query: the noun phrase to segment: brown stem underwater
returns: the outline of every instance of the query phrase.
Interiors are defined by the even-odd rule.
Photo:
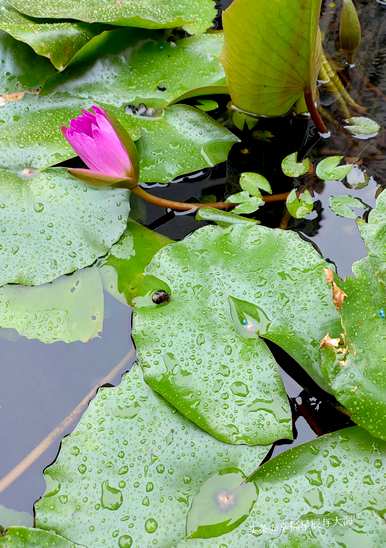
[[[153,205],[178,211],[188,211],[201,208],[214,208],[224,210],[230,210],[237,205],[229,202],[194,203],[180,202],[166,199],[152,195],[139,186],[137,186],[131,189],[133,193],[147,202]],[[280,194],[264,196],[263,199],[266,203],[271,203],[284,201],[288,198],[288,193],[282,193]]]

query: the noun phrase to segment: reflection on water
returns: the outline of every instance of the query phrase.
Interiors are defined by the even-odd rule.
[[[7,331],[5,339],[0,330],[0,344],[2,379],[0,386],[0,417],[1,445],[0,478],[4,476],[50,433],[79,403],[94,386],[101,384],[101,380],[121,362],[121,372],[117,372],[111,380],[114,384],[119,382],[122,372],[128,369],[134,358],[134,352],[127,354],[133,349],[130,337],[130,310],[106,294],[105,299],[105,322],[103,336],[86,344],[82,343],[45,345],[37,341],[30,341]],[[43,493],[44,483],[41,470],[55,458],[59,445],[60,437],[39,460],[18,480],[8,489],[0,494],[0,504],[19,510],[31,512],[34,501]],[[67,428],[64,434],[72,430]]]
[[[106,294],[105,299],[105,323],[102,337],[86,343],[44,345],[36,341],[29,341],[8,330],[0,331],[1,380],[0,389],[0,415],[1,447],[0,480],[53,430],[105,376],[119,364],[111,382],[115,384],[133,360],[132,344],[130,338],[130,314],[128,308]],[[311,148],[314,160],[326,155],[341,154],[363,163],[370,174],[380,183],[385,173],[385,131],[369,142],[355,141],[337,126],[331,139],[315,145],[315,138],[303,143],[305,119],[288,123],[284,120],[264,122],[276,132],[273,143],[251,141],[233,149],[227,173],[224,166],[195,175],[165,189],[153,189],[152,193],[180,200],[200,200],[204,196],[215,195],[218,200],[231,193],[240,170],[255,170],[266,174],[278,192],[286,190],[291,181],[283,179],[278,170],[278,149],[282,157],[298,148],[307,154]],[[360,190],[346,188],[342,183],[332,182],[314,187],[316,204],[315,213],[306,221],[287,221],[288,227],[297,230],[316,245],[325,257],[335,263],[341,276],[350,275],[352,263],[367,254],[357,229],[355,221],[337,216],[329,210],[329,196],[348,194],[361,198],[369,206],[374,206],[376,186],[374,182]],[[349,75],[353,95],[369,108],[367,115],[381,123],[385,121],[386,74],[384,67],[386,52],[386,19],[380,5],[371,0],[361,0],[360,5],[366,43],[357,56],[357,67]],[[288,357],[278,351],[274,351],[278,361],[283,367],[283,378],[293,405],[297,438],[295,443],[302,443],[321,433],[342,426],[342,417],[336,413],[320,390],[296,368]],[[32,505],[45,489],[41,470],[55,459],[59,444],[59,436],[34,464],[8,489],[0,493],[0,504],[19,510],[31,512]],[[133,214],[146,225],[173,239],[181,239],[204,223],[197,223],[192,215],[176,215],[133,200]],[[278,227],[285,218],[284,204],[276,204],[259,213],[265,225]],[[333,3],[325,2],[324,16],[333,30],[335,25]],[[288,448],[288,444],[277,444],[273,451],[274,455]],[[322,100],[334,111],[335,107],[331,97],[323,96]],[[372,84],[379,86],[379,91],[374,91]],[[63,433],[70,431],[71,427],[67,426]]]

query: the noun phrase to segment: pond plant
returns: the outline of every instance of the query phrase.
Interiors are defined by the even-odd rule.
[[[0,547],[219,547],[385,547],[386,376],[386,196],[379,173],[366,172],[365,153],[383,138],[384,111],[361,104],[353,83],[363,37],[361,19],[352,0],[331,3],[320,0],[233,0],[220,8],[211,0],[121,0],[117,2],[58,0],[0,0],[0,327],[45,344],[87,342],[103,333],[105,291],[132,310],[132,333],[137,360],[116,386],[101,386],[71,434],[63,439],[56,461],[45,469],[46,491],[34,506],[34,521],[0,506]],[[319,188],[334,188],[329,200],[331,211],[360,232],[366,250],[345,278],[297,229],[319,221],[317,194]],[[271,456],[272,448],[295,438],[294,416],[298,403],[289,397],[279,369],[280,353],[325,396],[341,421],[314,432],[324,435]],[[142,222],[144,207],[158,207],[163,215],[184,214],[194,224],[190,234],[174,241]],[[204,174],[222,164],[227,169],[225,186],[211,188],[198,199],[181,199],[177,190],[193,173]],[[384,92],[363,75],[372,104],[382,104]],[[18,469],[0,479],[0,492],[7,490],[19,475]],[[344,142],[363,143],[361,154],[348,154]],[[371,188],[371,208],[356,192]],[[380,1],[373,9],[384,17]],[[319,145],[329,152],[314,154]]]

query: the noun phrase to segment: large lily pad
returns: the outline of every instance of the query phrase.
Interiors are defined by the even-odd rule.
[[[138,144],[140,155],[141,182],[159,182],[166,183],[178,176],[211,166],[226,160],[229,151],[233,144],[238,141],[237,137],[201,111],[185,105],[173,105],[154,118],[126,114],[115,107],[101,104],[116,117],[136,141],[142,136]],[[75,153],[61,134],[60,127],[68,124],[69,120],[78,115],[81,109],[90,107],[89,100],[54,96],[45,97],[25,96],[21,101],[9,103],[0,109],[0,167],[15,169],[23,169],[27,167],[44,168],[74,157]]]
[[[131,304],[133,298],[141,291],[145,291],[144,286],[147,282],[147,277],[144,276],[144,270],[156,253],[163,247],[173,241],[157,233],[130,219],[126,230],[119,242],[112,247],[109,255],[103,263],[101,267],[100,271],[106,290],[110,292],[119,301],[127,304]]]
[[[77,62],[53,79],[45,86],[44,93],[54,91],[118,106],[143,103],[150,107],[162,108],[186,95],[192,96],[216,92],[226,92],[224,73],[219,58],[223,44],[223,33],[201,35],[183,39],[173,42],[165,40],[164,36],[144,31],[134,31],[130,29],[119,29],[104,33],[90,42],[82,55],[78,55]]]
[[[55,464],[46,469],[47,490],[44,496],[35,506],[37,527],[54,531],[77,543],[95,548],[110,546],[151,546],[156,541],[158,546],[166,547],[185,537],[185,518],[193,496],[204,482],[221,469],[232,467],[252,472],[266,454],[267,448],[239,446],[229,446],[217,441],[177,413],[144,383],[140,366],[135,366],[118,387],[101,389],[73,433],[63,440],[61,451]]]
[[[173,105],[165,110],[160,117],[150,118],[131,116],[126,125],[141,130],[142,136],[137,145],[140,157],[140,182],[146,182],[167,183],[178,176],[212,166],[225,161],[231,148],[239,140],[235,135],[213,120],[206,114],[192,107],[184,105]]]
[[[90,265],[99,257],[105,255],[125,230],[129,210],[128,191],[107,189],[103,190],[91,188],[71,177],[65,169],[53,168],[45,172],[26,175],[18,174],[5,170],[0,170],[0,209],[1,213],[0,230],[0,286],[11,283],[25,285],[37,285],[49,282],[62,275]]]
[[[75,548],[75,544],[58,535],[53,532],[24,527],[10,527],[3,532],[0,530],[0,547],[5,548]]]
[[[20,287],[12,285],[0,288],[0,328],[16,329],[20,334],[30,339],[37,339],[46,344],[61,341],[69,343],[76,341],[86,342],[95,337],[101,332],[103,327],[104,305],[103,289],[99,271],[95,268],[79,271],[72,275],[61,278],[50,284],[36,287]]]
[[[347,408],[353,420],[373,435],[386,440],[386,377],[385,373],[386,353],[386,264],[384,257],[386,246],[386,218],[384,214],[385,192],[379,197],[376,208],[370,215],[368,224],[360,224],[362,233],[369,248],[370,256],[353,265],[354,277],[347,279],[341,287],[347,295],[341,311],[341,341],[332,345],[328,345],[324,350],[324,372],[338,401]]]
[[[229,88],[234,105],[244,111],[260,115],[275,116],[285,114],[304,96],[304,92],[308,89],[314,93],[321,60],[321,49],[319,23],[321,0],[292,0],[288,2],[281,0],[236,0],[223,14],[225,45],[223,57]]]
[[[191,32],[203,32],[210,26],[215,16],[215,10],[214,1],[208,0],[158,0],[155,4],[153,0],[121,0],[117,2],[102,2],[98,0],[90,0],[86,3],[75,0],[60,0],[47,2],[46,0],[30,0],[27,5],[23,0],[10,0],[11,5],[23,13],[38,18],[48,18],[71,19],[89,22],[100,22],[118,25],[140,27],[153,29],[162,28],[170,28],[183,26]]]
[[[23,15],[14,9],[10,7],[6,1],[0,0],[0,29],[6,32],[17,40],[24,42],[30,46],[37,54],[48,58],[57,69],[62,70],[79,50],[96,34],[100,32],[100,28],[85,24],[72,22],[49,22],[45,21],[39,22]],[[17,44],[18,49],[21,44]]]
[[[292,436],[292,423],[286,396],[273,356],[260,336],[272,340],[288,352],[317,380],[327,387],[319,367],[320,360],[319,341],[337,318],[324,274],[325,262],[311,246],[293,233],[246,224],[226,228],[208,227],[199,230],[182,242],[169,245],[158,253],[145,272],[160,281],[153,281],[153,292],[165,286],[169,288],[170,301],[162,306],[153,305],[151,294],[137,298],[133,324],[133,335],[146,381],[184,415],[217,438],[230,443],[267,444],[279,438]]]
[[[356,546],[382,547],[386,538],[386,526],[383,518],[385,494],[384,489],[384,467],[386,463],[386,448],[385,443],[370,437],[366,432],[355,426],[323,437],[288,451],[273,459],[259,469],[253,478],[258,494],[257,500],[248,518],[241,526],[230,533],[217,538],[184,541],[178,544],[179,548],[186,547],[197,548],[202,547],[219,548],[225,545],[229,548],[279,547],[284,548],[323,548],[327,546],[337,548],[352,548]]]
[[[0,94],[6,94],[21,93],[26,90],[37,88],[42,86],[46,80],[56,72],[54,68],[48,60],[37,56],[29,46],[19,42],[4,32],[0,30]],[[0,108],[4,102],[8,98],[1,98]],[[17,98],[10,97],[8,100]],[[30,69],[33,65],[33,70]]]

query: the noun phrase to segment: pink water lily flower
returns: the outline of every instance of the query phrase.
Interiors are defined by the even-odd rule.
[[[90,111],[85,111],[70,122],[69,128],[63,126],[62,133],[77,154],[89,169],[70,168],[69,172],[81,179],[93,184],[122,186],[130,188],[137,185],[139,176],[136,148],[130,136],[120,124],[102,108],[94,105]]]

